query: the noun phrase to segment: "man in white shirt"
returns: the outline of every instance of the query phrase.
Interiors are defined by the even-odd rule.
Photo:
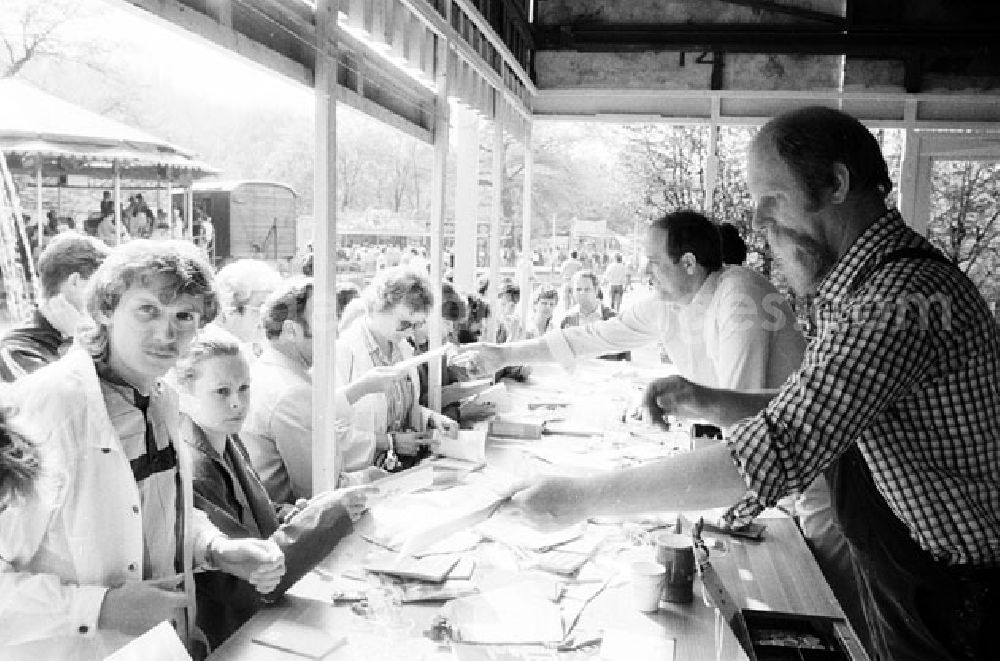
[[[595,274],[589,270],[581,270],[574,275],[571,282],[572,290],[577,302],[575,306],[570,309],[559,325],[561,329],[577,326],[585,326],[595,322],[599,322],[615,317],[615,312],[601,302],[598,296],[598,280]],[[606,354],[599,357],[610,360],[628,360],[632,357],[628,351],[611,354]]]
[[[622,254],[616,252],[614,260],[607,268],[604,274],[605,285],[607,286],[610,299],[610,306],[616,313],[620,311],[624,291],[628,278],[628,269],[623,262]]]
[[[723,267],[718,229],[709,219],[693,211],[676,211],[654,222],[646,235],[646,251],[652,273],[655,293],[628,306],[617,317],[582,326],[551,331],[536,339],[503,345],[479,344],[468,347],[487,373],[508,364],[556,361],[571,369],[575,359],[641,347],[661,341],[681,375],[700,384],[731,389],[750,390],[778,387],[800,363],[805,344],[789,304],[767,279],[752,270],[737,266]]]

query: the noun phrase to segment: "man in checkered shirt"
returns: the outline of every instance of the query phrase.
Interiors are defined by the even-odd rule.
[[[1000,336],[995,320],[973,283],[884,204],[892,185],[876,140],[859,122],[840,112],[816,106],[787,113],[766,124],[749,150],[749,184],[756,202],[755,227],[767,231],[768,241],[797,292],[818,295],[818,332],[799,367],[777,391],[752,393],[711,389],[674,377],[651,383],[646,400],[660,414],[699,415],[725,426],[736,423],[726,445],[722,444],[637,468],[583,478],[544,478],[514,497],[529,514],[546,518],[572,519],[588,515],[724,506],[748,488],[767,504],[801,489],[825,470],[833,492],[834,510],[849,542],[872,639],[870,652],[875,659],[996,659],[993,633],[1000,629]]]

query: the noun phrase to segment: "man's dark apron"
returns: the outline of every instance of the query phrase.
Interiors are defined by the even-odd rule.
[[[849,544],[862,603],[871,633],[873,660],[884,661],[975,659],[1000,659],[1000,568],[973,569],[948,566],[936,560],[912,539],[906,526],[891,510],[874,483],[870,469],[855,443],[827,471],[834,513]],[[891,262],[909,258],[921,258],[952,263],[939,253],[925,249],[907,248],[890,253],[877,265],[876,270]]]

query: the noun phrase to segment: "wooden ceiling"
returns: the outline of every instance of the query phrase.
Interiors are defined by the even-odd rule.
[[[665,121],[755,122],[798,103],[826,103],[840,107],[870,122],[913,127],[1000,127],[1000,2],[977,0],[531,0],[457,0],[340,0],[341,23],[335,37],[341,100],[428,141],[432,140],[435,85],[445,71],[449,93],[490,120],[502,115],[508,127],[531,118],[626,118]],[[309,86],[313,83],[316,50],[315,3],[304,0],[121,0]],[[448,62],[437,62],[428,44],[440,39],[448,41]],[[409,65],[409,74],[387,60],[386,53]]]

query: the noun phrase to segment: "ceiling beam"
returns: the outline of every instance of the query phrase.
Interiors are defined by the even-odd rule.
[[[719,0],[727,4],[747,7],[808,20],[828,23],[840,26],[846,24],[846,19],[838,15],[785,4],[768,0]]]
[[[916,52],[935,54],[941,52],[983,55],[1000,52],[997,26],[989,24],[972,24],[933,26],[899,26],[889,29],[869,26],[844,30],[823,26],[780,24],[605,24],[579,23],[536,26],[536,42],[538,50],[571,50],[597,52],[614,52],[636,50],[712,50],[729,52],[756,53],[842,54],[860,57],[894,57]]]

